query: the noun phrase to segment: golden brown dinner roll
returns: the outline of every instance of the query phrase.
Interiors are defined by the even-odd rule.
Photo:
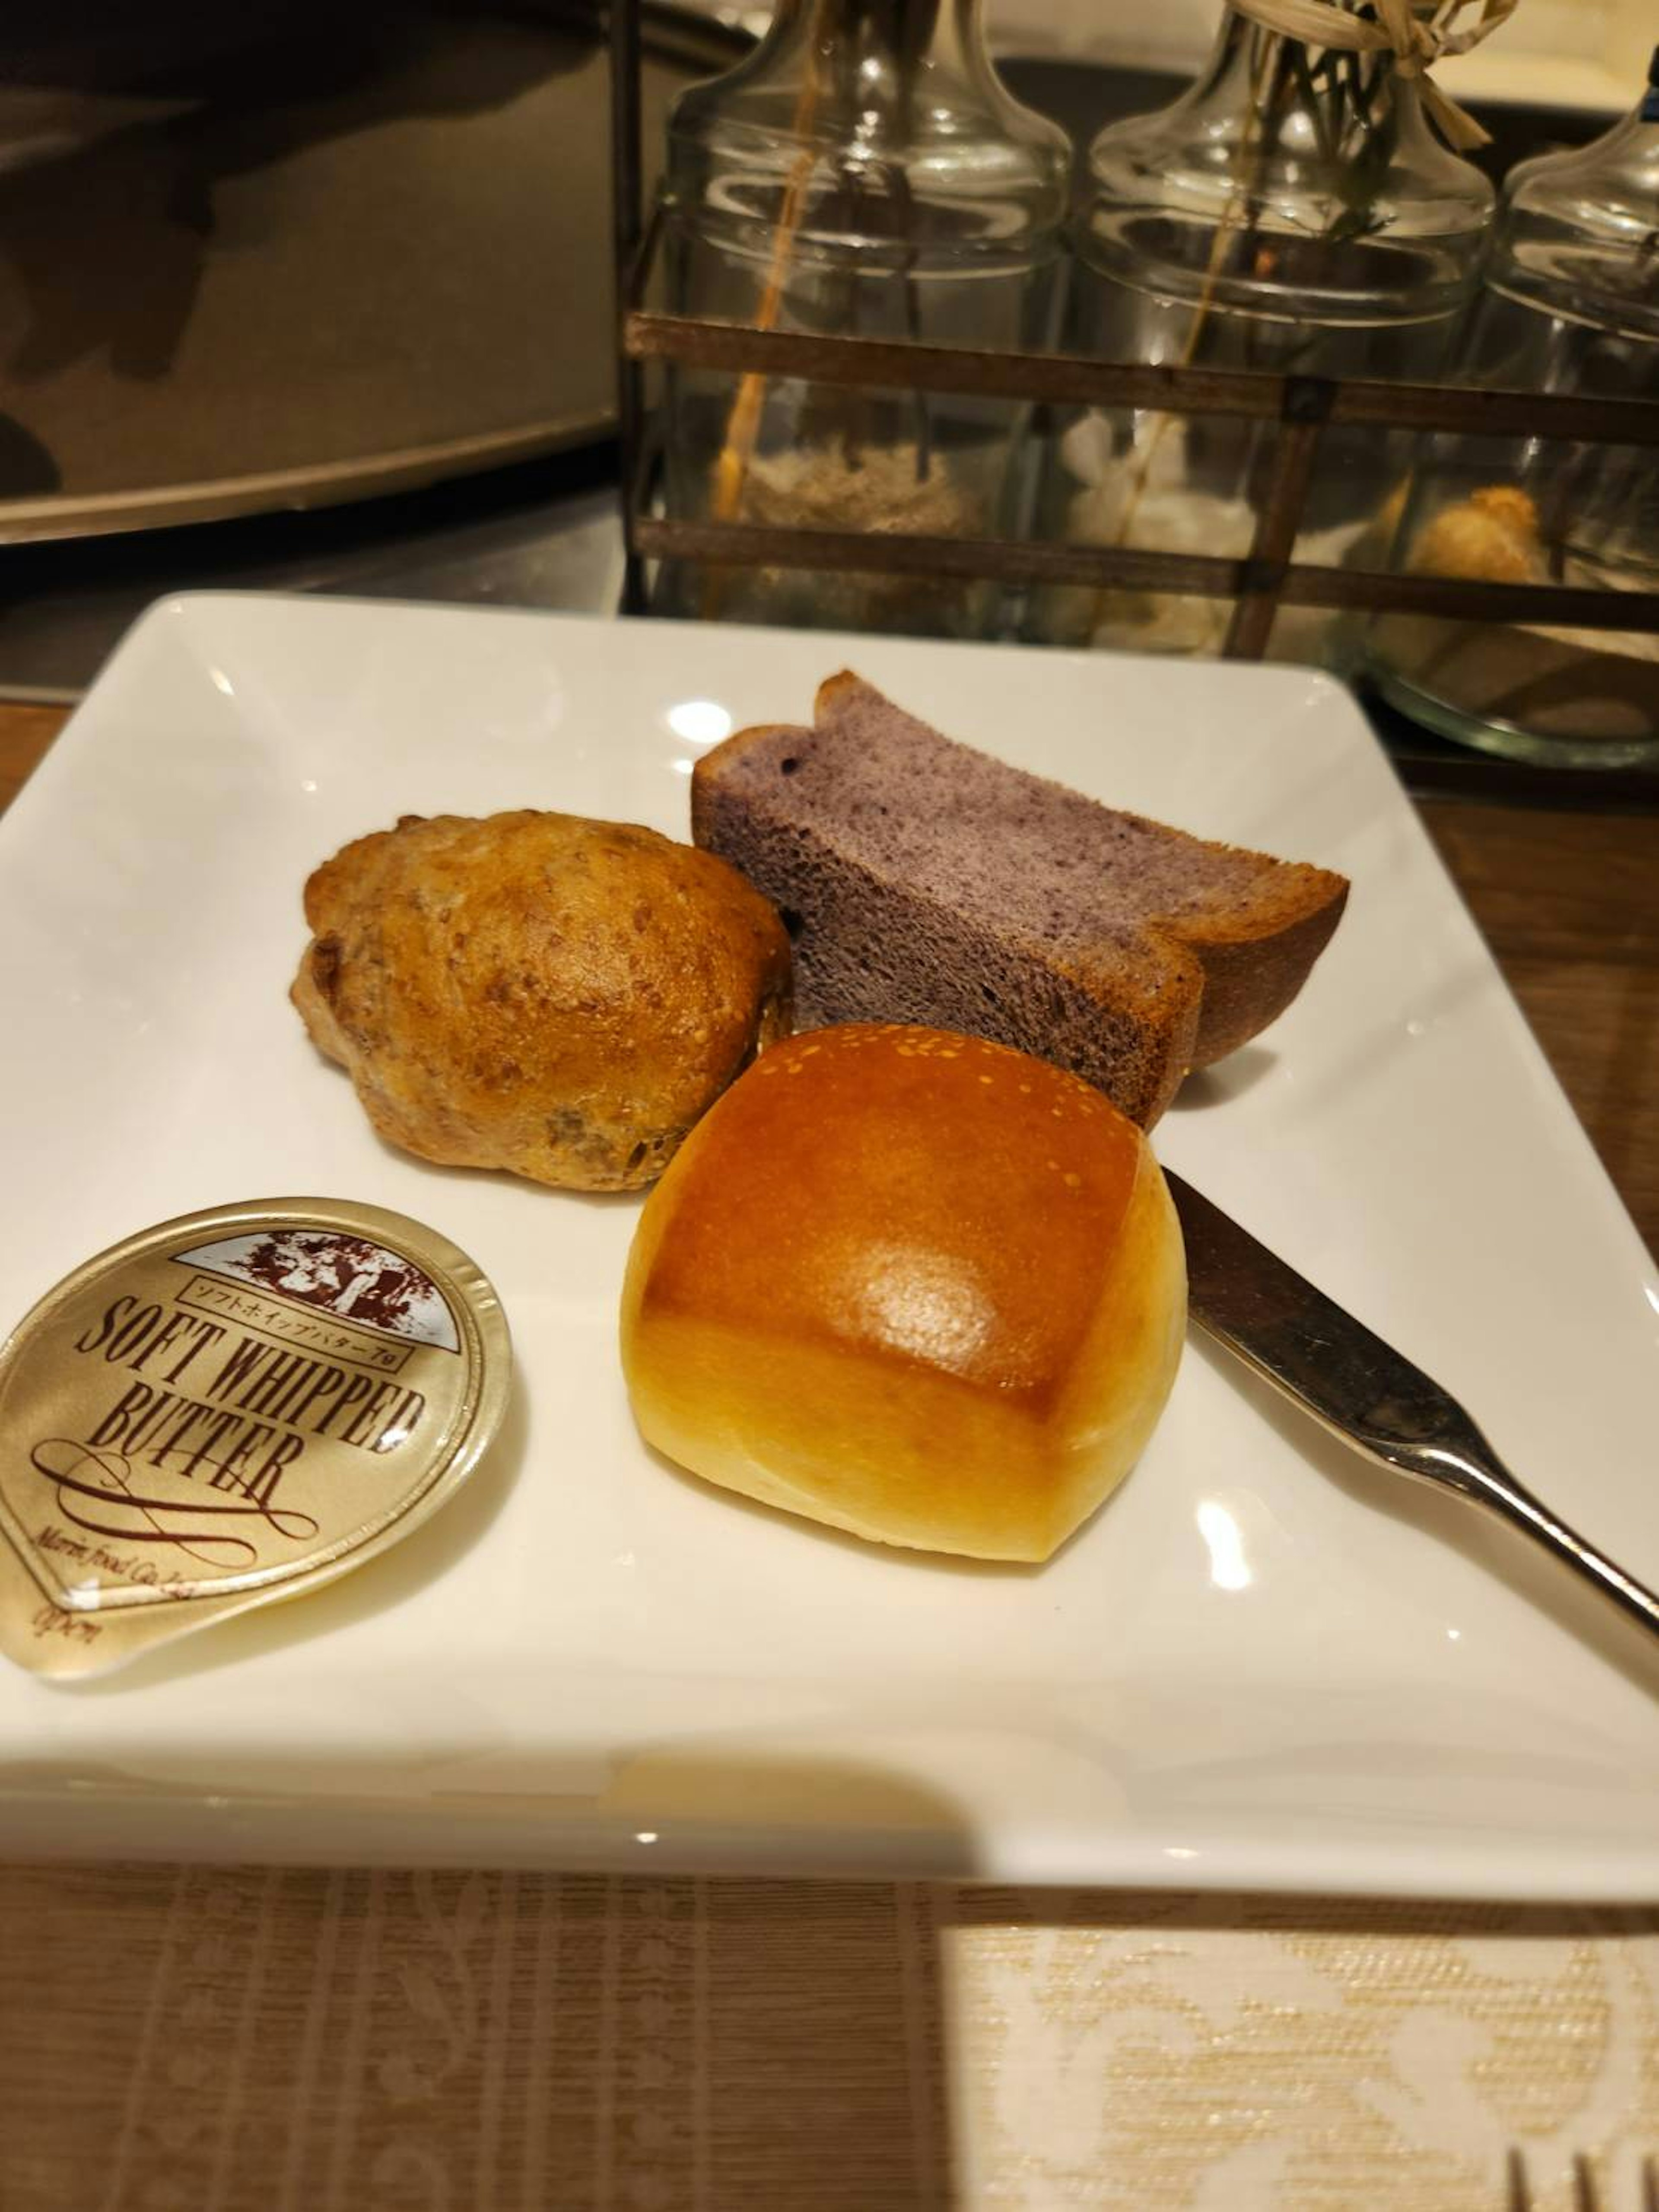
[[[767,1053],[695,1129],[643,1209],[629,1257],[621,1316],[623,1363],[636,1421],[647,1441],[698,1475],[771,1504],[895,1545],[1018,1560],[1046,1559],[1123,1478],[1151,1433],[1173,1380],[1185,1322],[1184,1251],[1169,1193],[1143,1133],[1080,1079],[1002,1046],[931,1028],[851,1024],[803,1034]]]
[[[509,1170],[545,1183],[593,1189],[633,1188],[654,1179],[685,1132],[761,1047],[789,1029],[788,939],[772,906],[725,862],[639,826],[526,811],[483,818],[403,817],[396,829],[356,840],[315,872],[305,888],[305,915],[313,932],[291,994],[319,1047],[348,1068],[370,1121],[391,1142],[439,1163]]]

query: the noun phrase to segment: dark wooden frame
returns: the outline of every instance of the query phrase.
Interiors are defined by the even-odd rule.
[[[777,331],[655,313],[646,306],[659,224],[645,221],[639,98],[639,0],[614,0],[611,9],[625,610],[644,611],[643,565],[649,559],[981,579],[1015,584],[1117,585],[1234,601],[1224,653],[1237,659],[1262,657],[1280,605],[1414,612],[1473,622],[1549,623],[1659,634],[1659,593],[1480,581],[1299,563],[1291,558],[1324,431],[1336,425],[1495,437],[1522,435],[1602,446],[1659,447],[1659,399],[1603,401],[1566,396],[1098,362],[1063,355],[990,352]],[[741,523],[672,521],[649,511],[652,467],[643,378],[651,362],[788,376],[851,387],[990,396],[1023,402],[1157,409],[1177,415],[1240,416],[1279,426],[1252,544],[1242,559],[1039,541],[766,527]]]

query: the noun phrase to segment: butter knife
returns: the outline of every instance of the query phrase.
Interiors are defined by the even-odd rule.
[[[1550,1551],[1650,1632],[1659,1636],[1659,1597],[1597,1550],[1523,1487],[1508,1470],[1465,1409],[1448,1392],[1332,1301],[1180,1177],[1164,1170],[1185,1237],[1192,1317],[1263,1378],[1361,1454],[1398,1472],[1439,1486],[1497,1514]]]

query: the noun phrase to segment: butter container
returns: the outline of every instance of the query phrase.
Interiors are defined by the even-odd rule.
[[[411,1219],[379,1208],[325,1200],[280,1198],[212,1208],[146,1230],[83,1264],[34,1306],[0,1351],[0,1651],[27,1669],[54,1678],[103,1674],[156,1646],[252,1607],[314,1590],[393,1545],[446,1504],[475,1468],[500,1425],[509,1396],[511,1351],[500,1299],[477,1267],[453,1244]]]

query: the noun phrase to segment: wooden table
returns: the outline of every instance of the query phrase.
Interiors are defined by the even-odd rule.
[[[1555,811],[1437,798],[1423,802],[1422,817],[1650,1249],[1659,1249],[1659,818],[1649,814],[1600,812],[1578,805]],[[64,708],[0,705],[0,809],[10,802],[67,717]],[[1580,785],[1565,786],[1577,800]]]

